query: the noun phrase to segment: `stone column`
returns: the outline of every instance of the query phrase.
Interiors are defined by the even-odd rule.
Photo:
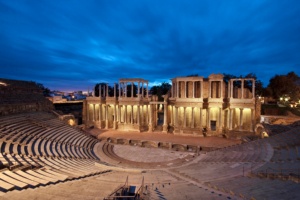
[[[93,105],[93,121],[95,121],[95,104],[91,104]]]
[[[175,117],[174,128],[176,126],[177,128],[178,124],[178,107],[175,107]]]
[[[222,108],[219,108],[219,119],[218,122],[219,120],[218,126],[219,124],[219,131],[222,131]]]
[[[183,126],[185,129],[186,125],[186,107],[184,107],[184,111],[183,115],[184,113],[183,122]]]
[[[226,125],[226,126],[229,131],[229,123],[230,119],[229,121],[230,115],[230,109],[229,109],[227,110],[226,111],[227,118]],[[225,122],[224,123],[225,125]]]
[[[140,127],[140,105],[137,105],[137,123]]]
[[[170,124],[171,126],[174,125],[174,113],[173,106],[170,106],[170,111],[171,115],[170,113],[171,120],[170,118]]]
[[[177,97],[178,99],[179,97],[179,84],[180,86],[179,81],[176,82],[176,86],[177,92],[176,91],[177,95],[176,93]]]
[[[117,120],[116,122],[117,114],[117,106],[115,103],[114,108],[114,116],[113,129],[117,129]]]
[[[230,98],[233,98],[233,90],[234,86],[233,88],[233,82],[235,81],[231,80],[230,81],[230,86],[231,90],[230,94]]]
[[[133,109],[133,105],[131,105],[131,124],[134,124],[134,120],[133,113],[134,115]]]
[[[118,121],[120,124],[121,120],[121,105],[118,105]]]
[[[168,129],[167,118],[167,104],[165,101],[164,108],[164,116],[163,131],[161,132],[167,133]]]
[[[229,130],[232,130],[233,126],[233,109],[230,108],[229,111]]]
[[[116,98],[116,83],[114,83],[114,98]]]
[[[141,105],[140,108],[140,125],[144,125],[144,105]]]
[[[106,104],[105,107],[105,129],[108,129],[108,104]]]
[[[104,98],[106,93],[105,89],[105,85],[102,86],[103,91],[102,92]]]
[[[255,98],[255,81],[256,80],[252,79],[252,98]]]
[[[210,128],[210,108],[207,108],[207,130],[210,130],[211,126]]]
[[[146,105],[146,119],[145,119],[147,126],[149,123],[149,105]]]
[[[220,98],[223,98],[223,81],[220,81],[220,88],[221,86],[220,91],[221,95],[220,93]]]
[[[243,122],[243,108],[240,108],[240,120],[239,129],[240,131],[244,128],[242,128]]]
[[[125,105],[124,114],[124,123],[127,124],[127,105]]]
[[[192,81],[193,84],[191,85],[193,85],[192,98],[196,97],[195,96],[195,81]]]
[[[138,83],[138,91],[137,94],[138,92],[137,97],[141,96],[140,95],[140,80]]]
[[[242,79],[241,82],[241,99],[244,99],[244,79]]]
[[[212,88],[211,80],[209,80],[209,98],[211,98],[211,94],[212,90],[211,92]]]
[[[99,123],[101,129],[102,127],[102,104],[99,104]]]
[[[131,82],[131,98],[133,98],[133,82]]]
[[[199,117],[200,121],[200,131],[202,131],[202,119],[203,121],[202,114],[202,108],[198,108],[200,109],[200,119]]]
[[[149,107],[149,115],[150,113],[149,122],[149,127],[148,132],[152,132],[153,130],[153,122],[152,124],[153,120],[153,113],[151,112],[153,112],[152,108],[152,104],[150,104]]]
[[[187,98],[187,94],[186,96],[187,93],[187,89],[186,91],[187,85],[187,81],[184,81],[184,98]]]
[[[250,129],[251,132],[254,132],[254,125],[253,127],[254,123],[254,109],[251,109],[251,116]]]
[[[201,89],[200,93],[200,97],[203,98],[203,92],[204,94],[203,89],[203,81],[200,81],[200,89],[201,87],[200,91]]]
[[[194,107],[192,107],[192,111],[191,115],[192,113],[191,122],[191,128],[194,128]]]
[[[99,92],[99,96],[101,100],[101,86],[100,84],[98,88]]]
[[[149,94],[148,85],[148,81],[147,83],[147,91],[146,92],[147,98],[149,98]]]

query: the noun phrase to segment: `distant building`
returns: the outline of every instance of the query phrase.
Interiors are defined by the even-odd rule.
[[[255,124],[259,122],[260,114],[260,101],[255,98],[255,80],[251,78],[245,78],[231,79],[227,84],[223,79],[223,75],[219,74],[212,74],[208,78],[198,77],[178,77],[171,79],[172,83],[172,88],[164,97],[164,101],[158,101],[157,95],[149,96],[148,80],[140,79],[120,79],[118,88],[114,85],[114,96],[108,96],[108,86],[99,88],[99,96],[87,97],[83,106],[83,123],[87,126],[94,126],[99,128],[138,131],[146,131],[151,132],[157,130],[162,130],[162,132],[169,132],[176,134],[203,136],[203,134],[212,135],[216,135],[224,133],[228,131],[248,131],[253,132]],[[134,83],[138,85],[135,97],[134,94]],[[132,91],[127,91],[129,87]],[[129,92],[132,95],[128,96]]]

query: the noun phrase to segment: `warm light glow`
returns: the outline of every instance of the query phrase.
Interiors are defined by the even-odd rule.
[[[288,101],[288,98],[285,98],[285,101]]]
[[[3,82],[0,82],[0,85],[7,86],[7,84]]]
[[[280,97],[280,101],[284,100],[282,99],[284,98]]]
[[[70,119],[69,118],[68,123],[70,126],[74,126],[75,125],[75,121],[72,119]]]

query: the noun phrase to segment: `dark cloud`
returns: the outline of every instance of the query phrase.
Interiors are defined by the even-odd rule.
[[[207,76],[212,73],[224,73],[238,75],[245,75],[252,72],[267,85],[270,78],[276,74],[284,74],[290,71],[294,71],[300,76],[300,3],[296,1],[211,1],[160,1],[156,0],[142,1],[137,0],[127,1],[32,1],[0,1],[0,77],[38,81],[51,89],[72,90],[86,90],[98,82],[117,82],[119,78],[140,77],[148,80],[153,84],[164,81],[177,76],[184,76],[192,74]]]

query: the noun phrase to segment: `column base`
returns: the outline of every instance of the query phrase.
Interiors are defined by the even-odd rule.
[[[163,130],[162,131],[163,133],[167,133],[168,131],[168,125],[166,124],[164,125],[163,126]]]
[[[150,128],[148,128],[148,132],[153,132],[153,125],[151,124],[150,123],[148,127]]]
[[[108,129],[108,120],[105,120],[105,129]]]
[[[115,129],[116,131],[117,127],[117,121],[114,121],[113,124],[113,129]]]

